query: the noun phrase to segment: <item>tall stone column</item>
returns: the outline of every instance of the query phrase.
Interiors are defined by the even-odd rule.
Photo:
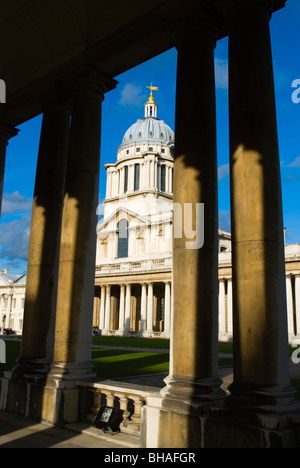
[[[0,123],[0,217],[1,215],[1,211],[3,191],[4,179],[5,168],[6,156],[6,151],[9,139],[10,139],[18,134],[19,130],[18,130],[11,126],[6,124]]]
[[[105,304],[106,290],[106,286],[101,286],[101,293],[100,312],[100,319],[99,326],[100,330],[102,330],[104,329],[105,319]]]
[[[218,376],[218,205],[215,96],[214,50],[218,32],[208,16],[199,17],[199,23],[191,22],[184,31],[178,33],[176,44],[178,52],[175,132],[176,136],[174,171],[174,205],[179,208],[179,215],[174,215],[174,229],[177,233],[173,241],[173,297],[174,305],[172,326],[170,374],[166,381],[167,387],[161,392],[164,396],[181,400],[189,404],[196,402],[200,405],[224,398],[225,394],[220,389],[221,381]],[[190,234],[186,230],[187,223],[197,230],[195,238],[189,238]],[[199,226],[200,212],[200,204],[204,204],[204,226]],[[200,240],[200,228],[204,229],[204,244]]]
[[[295,277],[295,303],[296,321],[296,331],[297,335],[300,335],[300,275],[296,276]]]
[[[130,326],[131,306],[131,285],[129,284],[126,285],[125,310],[125,335],[129,335],[130,333]]]
[[[120,296],[119,315],[119,329],[118,331],[121,336],[124,334],[125,324],[125,285],[121,285],[120,288]]]
[[[144,283],[142,283],[141,288],[141,331],[143,334],[146,329],[147,321],[147,285]]]
[[[163,334],[167,336],[171,335],[170,334],[171,316],[171,284],[168,280],[166,283],[165,281],[165,302],[164,321],[164,330]]]
[[[228,407],[251,410],[260,408],[264,411],[279,413],[290,412],[297,406],[293,398],[293,390],[290,385],[284,247],[280,168],[269,22],[273,1],[230,1],[227,11],[229,30],[230,157],[231,187],[233,295],[234,335],[234,381],[230,388],[231,395],[227,400]]]
[[[111,286],[109,285],[107,286],[106,287],[106,295],[105,318],[105,324],[104,331],[107,333],[110,329],[111,311]]]
[[[147,305],[147,327],[146,334],[150,336],[152,334],[153,330],[153,305],[154,307],[153,300],[154,302],[153,293],[153,283],[149,283],[148,286]]]
[[[219,281],[219,333],[221,337],[226,335],[226,304],[225,285],[225,281],[227,281],[223,278],[222,277]]]
[[[17,366],[14,371],[14,375],[20,378],[26,374],[45,374],[49,371],[49,367],[53,357],[54,329],[57,291],[59,250],[61,229],[61,220],[68,150],[71,109],[71,100],[61,93],[56,93],[44,99],[44,110],[39,149],[32,212],[29,247],[28,257],[26,291],[24,311],[24,318],[21,353]]]
[[[53,379],[72,381],[95,377],[91,360],[93,300],[95,273],[97,209],[99,193],[101,110],[104,93],[115,86],[115,81],[92,70],[84,76],[78,78],[72,85],[73,99],[73,107],[68,160],[66,175],[64,203],[62,217],[62,228],[60,250],[54,352],[53,361],[49,375]]]
[[[10,328],[11,311],[12,299],[12,294],[8,294],[7,297],[7,305],[6,316],[5,327],[6,329]]]
[[[288,331],[288,336],[292,338],[295,334],[294,329],[294,306],[293,295],[292,276],[287,274],[286,279],[286,283],[287,303],[287,311]]]
[[[172,281],[173,299],[173,309],[171,329],[170,358],[170,369],[165,388],[161,390],[161,398],[149,397],[146,411],[149,419],[156,420],[158,425],[156,446],[160,448],[193,447],[202,447],[200,415],[209,411],[209,406],[222,404],[226,394],[220,387],[222,382],[218,375],[218,201],[217,178],[216,122],[214,52],[217,36],[217,30],[212,19],[208,15],[200,14],[179,26],[175,36],[178,54],[177,75],[175,130],[176,138],[174,168],[173,200],[174,204],[173,275]],[[203,203],[204,205],[204,225],[203,222]],[[203,242],[202,229],[205,233]]]

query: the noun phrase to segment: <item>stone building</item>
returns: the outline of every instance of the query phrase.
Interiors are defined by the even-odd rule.
[[[152,448],[300,447],[299,426],[300,405],[295,398],[291,380],[288,350],[287,306],[280,166],[269,20],[274,13],[285,6],[285,0],[171,0],[98,2],[85,0],[79,2],[19,0],[1,3],[1,44],[0,76],[7,84],[6,103],[0,107],[0,192],[2,196],[6,147],[11,137],[17,137],[19,124],[43,113],[31,225],[21,354],[15,368],[1,379],[0,409],[61,425],[86,419],[90,408],[95,411],[103,388],[96,378],[91,359],[91,331],[93,323],[97,210],[100,162],[101,104],[105,94],[117,86],[115,76],[175,46],[179,55],[177,65],[173,202],[183,209],[185,203],[192,204],[191,217],[196,222],[198,204],[205,205],[203,248],[187,249],[188,237],[173,238],[172,267],[173,310],[171,329],[170,368],[163,390],[152,393],[135,391],[135,415],[128,424],[135,424],[142,417],[141,446]],[[229,122],[230,140],[233,330],[234,356],[234,378],[227,395],[221,387],[218,365],[218,211],[214,50],[217,40],[229,36]],[[129,393],[112,385],[107,390],[109,403],[118,393],[122,407],[127,401]],[[96,395],[91,406],[91,395]]]
[[[26,275],[10,275],[8,269],[0,271],[0,334],[3,334],[4,329],[11,329],[20,334],[22,333],[25,297],[26,279]]]

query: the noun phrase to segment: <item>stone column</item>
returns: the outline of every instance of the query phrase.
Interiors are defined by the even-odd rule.
[[[147,286],[144,282],[141,286],[142,290],[141,288],[141,331],[143,334],[147,327]]]
[[[233,299],[232,284],[232,280],[228,278],[227,283],[227,332],[230,336],[231,335],[233,334]]]
[[[106,285],[106,291],[105,310],[105,322],[104,331],[107,333],[110,329],[111,311],[111,288],[109,284],[107,287]]]
[[[6,151],[9,139],[17,135],[19,131],[20,130],[18,130],[11,126],[6,124],[0,123],[0,217],[1,215],[1,211],[3,191],[4,179],[5,167],[6,155]]]
[[[226,304],[225,285],[225,281],[227,281],[223,278],[219,280],[219,334],[221,337],[226,335]]]
[[[120,288],[120,296],[119,315],[119,334],[122,335],[124,334],[125,324],[125,285],[121,285]]]
[[[99,327],[103,332],[105,321],[105,302],[106,292],[106,288],[105,286],[101,286],[101,294],[100,311],[100,315]]]
[[[165,302],[164,321],[164,330],[163,334],[167,336],[170,336],[171,313],[171,284],[169,281],[165,282]]]
[[[231,395],[226,403],[233,408],[254,408],[263,407],[265,411],[283,412],[294,408],[293,391],[290,385],[284,250],[280,168],[269,22],[273,1],[253,1],[231,1],[227,7],[227,18],[229,26],[230,161],[231,187],[233,298],[234,332],[234,381],[230,388]]]
[[[151,335],[153,331],[153,283],[149,283],[148,286],[147,306],[147,328],[146,333],[147,335]]]
[[[293,276],[289,275],[287,276],[286,277],[286,282],[287,302],[287,313],[288,329],[288,333],[289,337],[293,337],[295,335],[294,326],[294,309],[293,296],[292,277]]]
[[[126,286],[126,295],[125,302],[126,300],[125,307],[125,335],[128,335],[130,331],[130,324],[131,306],[131,286],[132,285],[128,284]]]
[[[10,324],[11,310],[12,298],[12,294],[8,294],[7,297],[8,300],[7,301],[6,319],[5,324],[5,328],[10,328]]]
[[[297,335],[300,335],[300,276],[295,276],[295,302],[296,322],[296,331]]]
[[[14,372],[20,378],[25,374],[44,374],[48,372],[53,356],[54,330],[57,290],[59,249],[60,243],[62,209],[68,150],[71,109],[71,100],[61,93],[57,93],[44,99],[44,110],[39,149],[32,212],[28,258],[26,290],[21,354]]]
[[[65,193],[62,220],[62,229],[60,249],[55,335],[54,356],[50,373],[50,377],[55,379],[73,381],[91,378],[95,376],[91,360],[93,300],[95,273],[97,209],[99,192],[101,114],[102,101],[106,91],[115,87],[115,81],[92,70],[84,76],[80,77],[72,84],[73,98],[73,108],[70,138],[68,162],[66,174]]]
[[[166,381],[167,387],[162,390],[162,396],[183,401],[188,405],[195,402],[199,405],[225,398],[225,393],[220,389],[221,381],[218,376],[218,199],[217,176],[216,127],[214,53],[217,35],[217,31],[209,17],[203,16],[191,21],[176,37],[176,44],[178,52],[175,132],[176,136],[174,171],[174,204],[178,209],[174,217],[174,232],[177,232],[173,241],[173,314],[171,344],[170,373]],[[195,242],[185,230],[186,223],[197,229]],[[204,225],[199,225],[200,214],[199,206],[204,203]],[[204,245],[200,240],[200,228],[204,229]],[[187,204],[190,209],[191,217],[187,219]]]

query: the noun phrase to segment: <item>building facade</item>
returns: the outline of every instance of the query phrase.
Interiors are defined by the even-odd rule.
[[[145,106],[144,118],[139,120],[128,129],[118,150],[116,163],[106,165],[107,183],[103,220],[97,225],[97,240],[93,328],[105,336],[136,336],[170,338],[170,331],[173,299],[172,276],[173,189],[174,149],[175,136],[173,130],[162,120],[158,119],[158,106],[153,96],[153,90],[158,89],[151,86],[151,94]],[[231,234],[219,229],[219,320],[218,325],[220,341],[231,341],[233,336],[232,293],[232,261]],[[10,275],[8,270],[3,270],[0,274],[0,323],[1,333],[6,329],[12,329],[18,334],[22,334],[24,308],[26,286],[26,275]],[[286,286],[287,290],[288,333],[290,343],[300,335],[300,244],[285,245]]]
[[[13,330],[18,334],[22,333],[25,297],[26,275],[10,275],[8,269],[0,271],[0,334],[9,329]]]
[[[172,312],[172,269],[173,171],[174,162],[173,155],[175,134],[163,120],[158,120],[158,108],[151,88],[151,94],[145,106],[144,118],[137,121],[126,132],[117,153],[117,163],[106,165],[107,177],[107,189],[104,204],[104,216],[97,229],[96,278],[93,327],[100,330],[102,335],[137,336],[169,338]],[[219,229],[219,340],[230,341],[233,335],[232,300],[231,234]],[[300,245],[285,245],[288,322],[289,339],[290,343],[300,332]]]

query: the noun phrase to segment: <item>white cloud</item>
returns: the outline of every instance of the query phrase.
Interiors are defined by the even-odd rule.
[[[32,198],[28,198],[22,195],[17,191],[14,192],[10,194],[6,193],[3,197],[2,208],[2,214],[9,214],[16,213],[31,212],[32,208]]]
[[[229,172],[230,172],[229,168],[229,164],[225,164],[218,167],[218,180],[222,180],[228,177],[229,177]]]
[[[287,166],[290,167],[295,167],[293,168],[297,167],[297,168],[299,167],[300,169],[300,156],[298,156],[292,163]]]
[[[124,87],[121,93],[121,98],[119,102],[120,104],[124,106],[137,107],[141,107],[146,98],[145,94],[142,93],[142,87],[138,86],[133,83],[127,83]]]
[[[224,231],[227,232],[231,232],[231,218],[230,211],[220,210],[219,213],[219,228]]]
[[[228,89],[228,61],[227,59],[223,59],[216,57],[215,60],[215,71],[216,87],[219,88],[224,89]]]
[[[28,216],[24,216],[20,219],[16,219],[10,222],[1,224],[0,227],[0,256],[3,258],[7,258],[11,260],[20,259],[26,260],[28,255],[28,251],[30,231],[30,226],[31,218],[28,214]]]

